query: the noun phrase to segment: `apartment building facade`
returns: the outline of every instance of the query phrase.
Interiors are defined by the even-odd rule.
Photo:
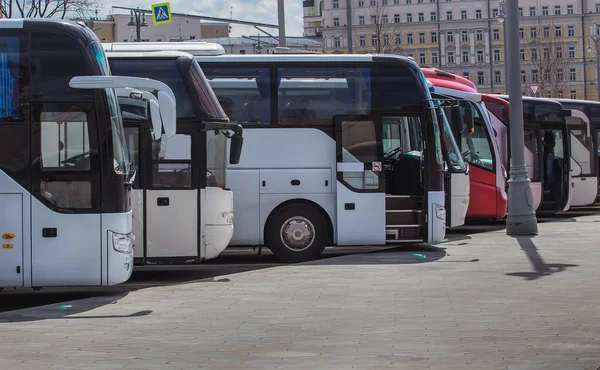
[[[497,19],[501,6],[498,0],[352,0],[353,53],[375,52],[399,54],[413,57],[416,62],[423,66],[433,66],[467,77],[477,84],[479,90],[483,92],[506,93],[505,78],[504,24]],[[531,87],[538,88],[537,96],[588,99],[598,99],[597,56],[596,41],[600,36],[600,0],[520,0],[519,5],[520,23],[519,36],[521,40],[519,56],[521,63],[521,77],[524,93],[532,95]],[[346,0],[314,0],[311,13],[305,7],[305,14],[310,13],[312,17],[305,17],[305,34],[308,23],[314,25],[315,9],[320,16],[325,53],[348,53],[346,9]]]

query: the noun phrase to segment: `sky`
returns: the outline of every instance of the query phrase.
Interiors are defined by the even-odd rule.
[[[230,18],[231,7],[233,7],[232,15],[233,19],[274,24],[278,24],[277,0],[224,0],[210,1],[170,0],[171,12],[215,17]],[[303,17],[302,0],[285,0],[286,36],[302,36],[303,30]],[[142,0],[100,0],[102,6],[99,10],[99,17],[103,17],[109,14],[122,14],[127,12],[126,10],[112,9],[113,4],[125,7],[138,7],[144,9],[150,9],[151,4],[164,2],[161,0],[152,0],[148,1]],[[232,32],[230,36],[255,35],[261,33],[252,26],[247,26],[232,24]],[[276,36],[278,35],[278,30],[274,28],[262,28],[266,31]]]

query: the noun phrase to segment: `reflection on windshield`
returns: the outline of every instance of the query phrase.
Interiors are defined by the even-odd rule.
[[[452,134],[451,128],[444,112],[439,106],[437,109],[438,114],[441,118],[443,127],[441,134],[442,140],[444,141],[445,147],[447,151],[449,163],[455,170],[460,171],[465,171],[466,167],[455,140]],[[435,103],[439,105],[439,100]]]

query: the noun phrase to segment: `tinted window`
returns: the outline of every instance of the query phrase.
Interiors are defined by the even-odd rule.
[[[162,82],[168,85],[172,90],[175,96],[176,100],[177,118],[184,119],[190,119],[195,118],[192,101],[187,91],[183,78],[180,73],[176,60],[172,59],[149,60],[145,59],[128,60],[122,59],[110,59],[109,62],[112,74],[116,76],[129,76],[154,79]]]
[[[510,125],[509,124],[509,120],[508,113],[503,105],[497,103],[489,102],[485,102],[485,105],[488,110],[499,120],[506,126]]]
[[[93,94],[91,90],[69,88],[69,82],[73,76],[93,75],[96,71],[90,70],[86,67],[86,60],[77,43],[66,35],[59,33],[44,31],[43,33],[36,31],[31,33],[31,72],[33,87],[33,99],[71,100],[91,99]]]
[[[27,92],[29,85],[29,75],[27,59],[28,46],[24,37],[3,37],[0,32],[0,123],[5,122],[23,121],[25,118],[25,113],[19,103],[20,97]]]
[[[372,96],[374,108],[382,110],[399,109],[409,106],[416,106],[421,110],[423,106],[423,100],[427,97],[422,94],[415,76],[412,73],[407,67],[399,63],[387,63],[378,65],[377,74],[373,76],[372,83],[373,81]]]
[[[278,68],[278,101],[279,125],[314,125],[331,126],[333,116],[352,113],[369,113],[371,109],[370,68],[332,67],[317,67],[313,68]]]
[[[218,99],[226,115],[233,121],[246,125],[266,125],[270,124],[270,115],[271,99],[269,69],[260,67],[232,68],[220,68],[207,66],[203,66],[202,70],[208,79],[210,84]]]
[[[190,64],[190,76],[195,90],[200,100],[200,103],[198,107],[202,118],[226,119],[228,118],[218,101],[216,96],[202,71],[196,62]]]

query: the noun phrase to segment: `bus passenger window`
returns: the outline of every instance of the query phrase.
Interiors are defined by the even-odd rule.
[[[29,89],[29,69],[27,65],[25,49],[27,48],[25,37],[0,37],[0,81],[3,81],[0,85],[0,123],[25,121],[25,113],[23,112],[21,104],[19,104],[20,96],[25,95]]]

